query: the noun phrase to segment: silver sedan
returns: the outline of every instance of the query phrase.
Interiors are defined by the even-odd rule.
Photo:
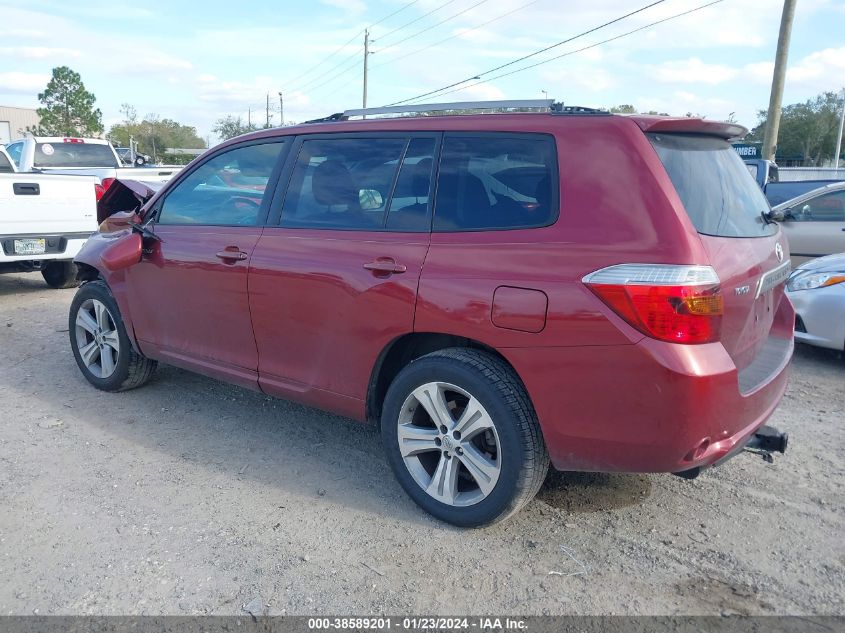
[[[798,341],[817,346],[845,351],[845,252],[812,260],[804,263],[792,273],[787,283],[787,294],[796,309],[795,339]]]

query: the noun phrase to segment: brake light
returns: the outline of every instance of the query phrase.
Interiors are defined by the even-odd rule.
[[[631,325],[650,337],[665,341],[687,344],[707,343],[719,340],[724,305],[717,274],[711,267],[649,264],[623,264],[602,269],[584,277],[583,282],[616,313]]]
[[[113,183],[116,179],[108,177],[103,179],[100,183],[95,184],[95,193],[96,201],[100,201],[105,193]]]
[[[63,143],[85,143],[84,139],[80,138],[63,138]]]

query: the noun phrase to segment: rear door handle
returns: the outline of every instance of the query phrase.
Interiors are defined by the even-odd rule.
[[[236,247],[228,247],[224,250],[216,252],[216,257],[223,260],[234,260],[238,261],[247,259],[248,255],[247,253],[241,251]]]
[[[371,271],[375,274],[400,274],[407,271],[407,267],[404,265],[396,263],[392,258],[380,258],[375,261],[363,264],[363,268]]]

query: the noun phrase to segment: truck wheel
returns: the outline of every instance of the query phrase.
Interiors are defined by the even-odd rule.
[[[532,405],[517,375],[504,361],[486,352],[472,349],[452,348],[422,356],[402,369],[389,387],[383,408],[381,434],[387,457],[401,486],[419,506],[440,520],[462,527],[477,527],[503,520],[520,509],[536,495],[547,473],[549,458]]]
[[[77,280],[77,268],[73,261],[50,261],[45,264],[42,269],[42,275],[46,283],[51,287],[55,289],[64,289],[76,287],[80,284]]]
[[[137,156],[134,162],[136,166],[142,166],[146,164],[146,159],[142,156]]]
[[[129,340],[116,303],[105,283],[99,280],[87,283],[78,290],[71,304],[69,316],[69,332],[71,348],[78,366],[87,380],[98,389],[112,392],[133,389],[148,382],[157,366],[157,362],[147,358],[135,351]]]

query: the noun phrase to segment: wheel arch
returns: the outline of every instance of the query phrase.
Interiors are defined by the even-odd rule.
[[[386,345],[377,358],[372,370],[365,403],[367,421],[379,426],[383,403],[389,386],[401,369],[414,360],[430,353],[449,348],[465,348],[482,350],[500,359],[508,365],[522,382],[521,377],[507,358],[494,348],[474,339],[451,334],[432,332],[415,332],[405,334],[396,338]]]

